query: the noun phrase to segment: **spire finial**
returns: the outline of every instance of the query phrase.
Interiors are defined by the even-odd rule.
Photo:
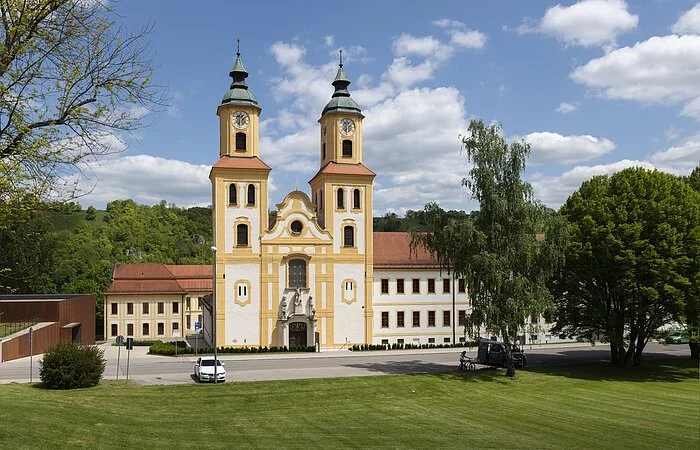
[[[237,56],[240,56],[240,40],[241,39],[237,38]]]
[[[340,49],[339,52],[340,56],[339,67],[343,68],[342,55],[342,49]]]

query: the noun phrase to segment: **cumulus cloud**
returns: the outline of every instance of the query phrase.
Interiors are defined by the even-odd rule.
[[[678,21],[672,26],[672,32],[680,34],[700,34],[700,3],[699,3],[679,17]]]
[[[563,114],[567,114],[572,112],[578,109],[578,106],[576,105],[564,102],[561,102],[557,108],[556,107],[555,111]]]
[[[621,0],[584,0],[569,6],[562,6],[558,4],[547,9],[543,17],[538,20],[528,19],[515,30],[520,34],[538,33],[554,37],[568,45],[585,46],[602,46],[614,44],[618,35],[636,28],[638,23],[638,16],[628,13],[626,1]]]
[[[686,174],[691,172],[693,168],[700,164],[700,133],[687,139],[681,144],[653,154],[650,159],[656,165],[662,170],[679,174]]]
[[[626,47],[615,50],[602,57],[594,59],[583,65],[576,68],[570,75],[575,82],[589,86],[594,91],[608,98],[661,103],[675,103],[692,100],[684,109],[682,114],[696,118],[700,117],[697,95],[700,90],[700,35],[688,35],[682,36],[671,35],[660,37],[654,37],[630,47]]]
[[[652,170],[656,167],[647,161],[631,160],[626,159],[609,164],[589,166],[577,166],[557,176],[549,176],[538,173],[529,176],[528,180],[533,186],[535,197],[550,207],[558,209],[567,199],[571,193],[579,189],[582,183],[594,176],[601,175],[610,175],[629,167],[641,167]]]
[[[700,121],[700,97],[698,97],[693,100],[685,104],[681,111],[681,115],[693,118]]]
[[[550,164],[568,164],[580,162],[596,158],[612,151],[616,148],[616,144],[605,138],[600,138],[589,135],[576,135],[564,136],[560,134],[551,132],[534,132],[522,137],[522,138],[531,145],[531,155],[528,163],[535,165],[547,163]],[[515,141],[520,138],[516,137]]]
[[[146,155],[133,155],[106,160],[91,168],[92,177],[79,180],[78,186],[86,194],[80,199],[81,203],[102,208],[111,200],[130,198],[139,203],[154,204],[162,200],[184,207],[197,206],[205,206],[211,204],[211,186],[208,176],[211,166],[205,165],[196,165],[181,161]]]

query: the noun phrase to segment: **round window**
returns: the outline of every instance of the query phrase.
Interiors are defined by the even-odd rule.
[[[291,229],[292,233],[296,235],[300,234],[303,229],[303,225],[301,221],[297,220],[296,220],[291,223]]]

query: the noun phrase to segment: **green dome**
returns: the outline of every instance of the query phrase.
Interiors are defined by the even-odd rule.
[[[235,104],[258,105],[257,100],[253,93],[248,90],[248,87],[245,81],[248,75],[248,73],[244,67],[239,52],[238,53],[234,66],[229,74],[232,77],[233,81],[228,92],[222,98],[222,104],[233,103]]]
[[[330,111],[341,111],[361,113],[361,110],[359,106],[350,96],[350,94],[347,88],[351,83],[347,77],[343,69],[342,58],[342,52],[341,54],[341,61],[335,78],[332,84],[335,88],[335,92],[333,94],[331,99],[324,108],[322,114],[323,115]]]

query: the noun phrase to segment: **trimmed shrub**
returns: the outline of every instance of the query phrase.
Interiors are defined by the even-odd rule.
[[[44,386],[49,389],[62,390],[92,387],[98,384],[102,377],[105,367],[104,351],[93,345],[82,346],[71,342],[65,341],[47,350],[40,364],[40,377]]]

